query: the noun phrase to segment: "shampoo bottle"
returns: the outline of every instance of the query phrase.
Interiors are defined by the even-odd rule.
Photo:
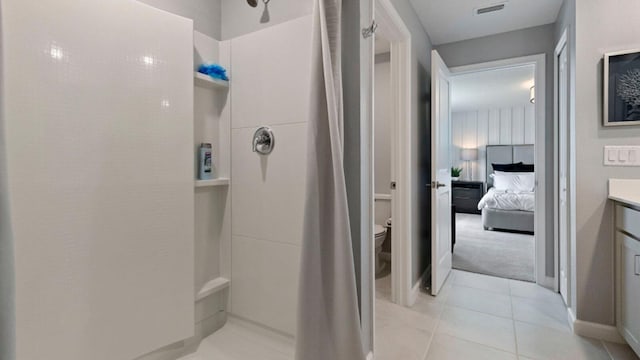
[[[199,179],[204,180],[213,179],[213,170],[212,165],[213,161],[212,150],[212,145],[209,143],[201,143],[199,151]]]

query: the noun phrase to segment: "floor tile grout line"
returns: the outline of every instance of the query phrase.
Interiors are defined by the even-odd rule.
[[[441,333],[441,334],[466,342],[470,343],[501,352],[509,354],[519,356],[514,352],[510,351],[491,345],[472,340],[464,338],[451,334],[444,332]]]
[[[426,349],[424,350],[422,358],[423,360],[427,360],[432,343],[433,345],[433,340],[438,329],[439,328],[443,312],[444,312],[444,305],[443,303],[443,308],[439,313],[437,317],[436,323],[431,334],[427,343]]]
[[[429,353],[431,347],[433,343],[433,340],[439,328],[442,318],[443,314],[446,309],[446,307],[449,297],[451,289],[449,291],[444,298],[441,305],[442,309],[438,313],[437,320],[430,337],[428,343],[427,341],[427,346],[423,355],[423,360],[427,360]],[[452,287],[455,280],[455,274],[450,273],[448,279],[452,282],[447,286]],[[446,285],[446,279],[445,282]]]
[[[506,296],[510,296],[510,295],[504,292],[501,292],[489,290],[481,288],[474,287],[457,284],[454,285],[457,287],[461,287],[466,289],[470,289],[482,291],[487,292],[493,294],[501,295]]]
[[[611,360],[616,360],[612,353],[606,345],[604,340],[599,340],[602,346],[607,354]]]
[[[469,311],[480,314],[495,317],[500,319],[509,320],[513,320],[513,313],[511,317],[507,317],[494,314],[474,309],[467,308],[453,304],[446,303],[445,305],[454,308],[462,310]]]
[[[513,302],[513,296],[511,296],[511,287],[509,283],[510,296],[509,296],[511,308],[512,320],[512,324],[514,337],[516,354],[517,359],[520,359],[520,354],[518,346],[518,338],[516,330],[516,323],[514,307]]]
[[[459,306],[445,302],[444,306],[451,307],[457,309],[468,311],[484,315],[495,317],[501,319],[508,320],[512,320],[515,322],[520,322],[532,326],[546,329],[560,332],[564,332],[565,330],[569,330],[569,328],[565,329],[561,329],[554,327],[533,322],[525,320],[517,319],[515,318],[515,314],[513,308],[514,308],[512,299],[510,296],[511,310],[511,317],[506,317],[486,312],[474,309],[467,308]]]
[[[455,287],[469,289],[480,291],[487,293],[505,296],[510,296],[510,294],[506,294],[503,292],[501,292],[490,290],[483,288],[473,287],[465,285],[457,284],[453,284],[449,286]]]
[[[544,300],[539,298],[529,297],[518,295],[509,295],[512,297],[519,299],[523,299],[527,300],[536,301],[542,303],[554,305],[559,305],[561,304],[557,301]]]
[[[482,314],[485,315],[497,317],[503,319],[508,319],[491,314],[484,313],[476,311],[455,306],[448,303],[450,295],[452,294],[448,293],[446,299],[442,302],[443,310],[440,312],[436,326],[430,340],[425,356],[425,360],[427,360],[426,356],[427,356],[429,351],[432,344],[432,341],[436,334],[442,320],[442,317],[447,308],[447,307],[451,307],[464,310]],[[514,355],[518,358],[517,349],[517,343],[516,346],[516,352],[511,352],[498,347],[468,339],[444,332],[441,333],[454,338],[463,341],[478,345],[498,351]],[[454,282],[453,282],[449,286],[453,286]]]
[[[456,339],[478,345],[498,351],[518,356],[516,352],[512,352],[495,346],[483,343],[465,338],[454,335],[446,332],[442,332],[442,334],[443,334]],[[446,306],[449,306],[446,304],[444,304],[445,306],[440,316],[436,329],[434,331],[433,338],[437,332],[438,331],[436,331],[439,327],[441,320],[442,313],[446,310]],[[466,310],[468,309],[464,309],[462,310]]]
[[[451,289],[449,289],[444,298],[441,305],[441,309],[438,314],[435,326],[428,342],[427,343],[427,347],[423,358],[426,360],[434,340],[436,334],[440,326],[442,319],[443,315],[446,310],[447,303],[449,299]],[[448,286],[451,288],[455,281],[455,274],[449,274],[449,276],[454,275],[453,278],[450,278],[451,282]]]
[[[547,300],[529,296],[524,296],[511,293],[511,287],[509,283],[507,287],[508,289],[508,295],[507,293],[491,290],[484,288],[475,287],[463,284],[453,282],[452,286],[460,287],[482,291],[505,296],[510,296],[515,298],[528,300],[535,301],[547,304],[551,304],[555,305],[556,301]],[[510,281],[510,279],[503,279],[505,280]],[[487,276],[489,275],[484,275]],[[504,278],[499,278],[502,279]],[[518,280],[513,280],[516,281]]]

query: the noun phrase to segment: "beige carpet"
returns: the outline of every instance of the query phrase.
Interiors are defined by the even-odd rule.
[[[456,242],[453,255],[453,268],[478,273],[507,278],[534,282],[535,241],[532,235],[499,231],[487,231],[483,229],[481,215],[467,214],[456,214]]]

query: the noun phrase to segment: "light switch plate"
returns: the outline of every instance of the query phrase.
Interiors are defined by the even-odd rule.
[[[604,146],[604,166],[640,166],[640,146]]]

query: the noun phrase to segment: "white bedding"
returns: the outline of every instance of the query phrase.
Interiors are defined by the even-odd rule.
[[[491,188],[482,198],[478,205],[478,209],[481,210],[486,207],[486,208],[502,210],[511,210],[534,211],[535,207],[535,199],[534,192],[518,192],[498,190]]]

